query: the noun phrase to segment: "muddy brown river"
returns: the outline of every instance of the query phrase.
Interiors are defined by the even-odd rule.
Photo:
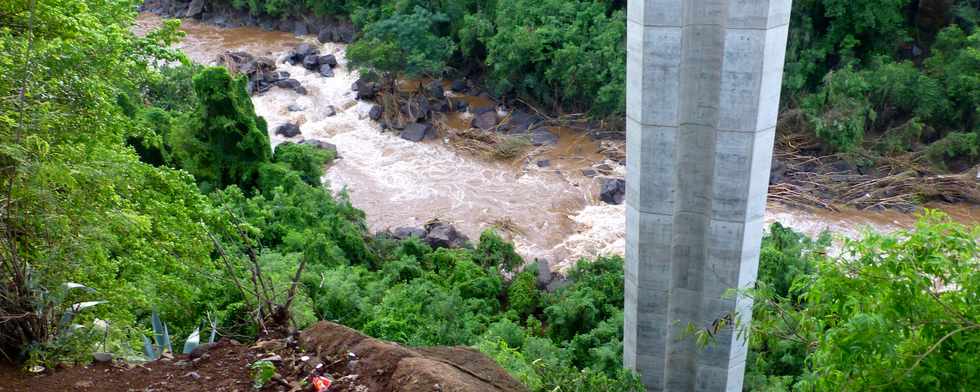
[[[625,207],[608,205],[598,201],[598,180],[581,175],[581,169],[602,161],[597,145],[586,136],[573,131],[559,131],[559,145],[532,151],[530,157],[511,162],[492,161],[457,150],[444,139],[415,144],[383,130],[367,116],[372,104],[356,100],[351,87],[358,75],[347,68],[344,44],[319,44],[314,37],[296,37],[288,33],[263,31],[257,28],[222,28],[184,20],[185,39],[179,46],[195,63],[211,64],[216,56],[226,51],[242,51],[279,60],[289,49],[302,42],[316,44],[322,53],[334,53],[340,62],[333,78],[325,78],[300,66],[279,62],[278,69],[287,71],[308,90],[307,96],[276,88],[252,98],[257,112],[267,120],[273,145],[288,140],[272,133],[279,125],[289,122],[301,124],[302,138],[323,140],[337,145],[340,159],[326,169],[325,181],[334,193],[346,190],[354,206],[365,211],[370,229],[376,231],[406,226],[420,226],[433,218],[449,221],[474,240],[482,230],[492,227],[512,227],[509,235],[525,258],[548,260],[555,269],[563,270],[579,259],[612,254],[622,255],[625,248]],[[844,237],[857,237],[866,229],[889,231],[912,226],[916,217],[898,212],[826,211],[808,212],[770,203],[766,218],[814,236],[827,229]],[[959,221],[971,224],[980,223],[980,206],[936,204],[927,207],[944,210]],[[143,13],[136,29],[144,31],[160,24],[160,17]],[[466,126],[468,113],[444,120],[453,126]],[[607,161],[619,175],[625,174],[625,167]],[[535,162],[544,158],[552,164],[542,169]],[[328,107],[336,108],[336,116],[328,116]]]

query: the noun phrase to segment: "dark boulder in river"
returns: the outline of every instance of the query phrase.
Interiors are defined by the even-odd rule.
[[[287,60],[290,64],[295,65],[304,61],[307,57],[312,55],[314,56],[318,54],[318,50],[311,45],[312,44],[304,43],[296,46],[292,52],[287,56]]]
[[[383,108],[379,105],[375,105],[370,109],[369,114],[370,119],[374,121],[378,121],[382,118],[383,112]]]
[[[376,95],[379,89],[377,83],[370,82],[362,78],[361,78],[356,81],[352,87],[353,90],[357,92],[356,96],[358,100],[368,100],[373,99]]]
[[[276,129],[275,133],[282,136],[290,138],[300,135],[301,133],[300,127],[298,125],[291,123],[287,123],[280,126]]]
[[[313,139],[307,139],[300,142],[300,144],[309,145],[314,147],[320,149],[330,152],[332,152],[335,157],[340,157],[337,153],[337,146],[331,143],[319,140]]]
[[[287,79],[281,80],[276,82],[275,85],[280,88],[289,90],[293,90],[298,93],[302,95],[306,95],[307,91],[301,84],[298,80],[294,79]]]
[[[327,65],[333,68],[337,66],[338,62],[336,58],[333,54],[329,54],[323,55],[317,58],[319,65]]]
[[[425,241],[434,248],[460,248],[467,247],[469,240],[465,235],[461,233],[451,224],[439,221],[435,221],[425,225],[426,233]]]
[[[508,133],[523,134],[528,132],[544,120],[539,116],[530,114],[520,110],[516,110],[512,112],[505,128]]]
[[[600,200],[609,204],[618,205],[622,204],[625,198],[626,188],[625,180],[621,179],[607,178],[603,178],[600,194]]]
[[[289,79],[290,75],[289,72],[283,71],[276,71],[269,73],[265,74],[264,78],[265,82],[270,83],[275,83],[279,81]]]
[[[493,129],[497,126],[498,122],[497,113],[491,110],[485,111],[479,114],[475,115],[471,123],[471,127],[481,129],[487,131]]]
[[[424,229],[412,227],[402,227],[394,230],[390,235],[395,239],[400,240],[404,240],[408,239],[412,237],[416,237],[420,239],[424,239],[427,233]]]
[[[309,70],[314,70],[318,69],[319,65],[318,55],[308,55],[303,59],[302,63],[303,67]]]
[[[531,135],[531,141],[534,146],[555,145],[557,144],[559,139],[558,136],[554,134],[545,128],[538,128],[533,131]]]
[[[445,92],[442,85],[442,81],[437,80],[430,83],[427,88],[429,94],[432,98],[439,99],[445,99]]]
[[[458,93],[465,92],[468,88],[467,83],[463,80],[456,80],[451,83],[450,87],[451,91]]]
[[[401,132],[400,137],[406,140],[417,142],[427,139],[433,139],[437,136],[433,127],[429,124],[413,123],[406,125],[405,129]]]
[[[341,43],[349,43],[353,42],[355,33],[353,24],[344,23],[340,22],[340,23],[333,24],[325,27],[320,30],[317,35],[319,42],[324,43],[334,42]]]
[[[321,64],[319,69],[319,73],[321,76],[329,78],[330,77],[334,77],[334,72],[332,67],[326,64]]]
[[[205,0],[192,0],[190,3],[184,16],[186,18],[193,18],[203,13],[205,6]]]

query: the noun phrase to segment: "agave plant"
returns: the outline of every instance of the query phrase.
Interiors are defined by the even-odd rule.
[[[151,322],[153,329],[153,341],[143,335],[144,351],[145,356],[150,360],[155,360],[161,358],[165,352],[173,353],[170,334],[166,323],[162,322],[156,309],[154,309],[151,318]],[[191,333],[185,341],[182,353],[189,354],[200,345],[200,326]],[[216,321],[212,319],[209,313],[208,320],[211,330],[211,332],[208,343],[213,343],[216,337]]]

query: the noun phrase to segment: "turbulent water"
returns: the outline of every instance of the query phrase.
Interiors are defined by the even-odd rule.
[[[254,28],[225,29],[185,20],[183,29],[188,34],[180,46],[195,62],[208,64],[224,51],[242,51],[278,59],[288,50],[300,42],[316,43],[322,53],[334,53],[340,62],[334,78],[323,78],[317,73],[279,61],[279,69],[287,71],[308,90],[307,96],[276,88],[252,98],[258,114],[266,118],[274,145],[287,140],[273,133],[276,128],[287,122],[300,123],[303,138],[324,140],[336,145],[341,158],[327,169],[325,180],[334,192],[347,191],[353,204],[367,213],[369,227],[374,231],[407,226],[420,226],[432,219],[450,221],[471,238],[476,239],[482,230],[491,227],[506,227],[525,258],[548,260],[555,269],[564,269],[580,258],[623,253],[625,248],[625,211],[623,206],[606,205],[597,200],[597,181],[583,176],[580,169],[602,160],[595,144],[583,135],[572,132],[561,132],[558,146],[534,151],[535,158],[512,162],[493,162],[461,152],[443,140],[424,143],[413,143],[386,132],[366,116],[372,104],[357,101],[351,87],[358,76],[347,68],[343,44],[318,44],[312,37],[298,38],[286,33],[264,31]],[[770,222],[779,222],[811,235],[827,230],[849,237],[856,237],[866,228],[888,231],[911,226],[915,217],[895,212],[811,213],[771,204],[766,218]],[[948,211],[961,221],[980,222],[980,207],[937,206]],[[159,17],[141,14],[138,28],[144,30],[160,24]],[[465,114],[447,121],[458,126],[467,123]],[[543,159],[551,161],[549,167],[539,168],[535,161]],[[614,170],[622,174],[626,169],[617,165]],[[329,116],[331,106],[337,115]]]

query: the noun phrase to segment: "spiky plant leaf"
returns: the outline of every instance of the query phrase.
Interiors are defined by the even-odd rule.
[[[96,290],[88,287],[84,285],[72,282],[67,282],[62,286],[64,286],[66,290],[70,291],[74,289],[81,289],[88,292],[95,292]]]
[[[190,335],[185,342],[183,350],[183,354],[189,354],[199,345],[200,339],[200,328],[196,328]]]
[[[143,335],[143,346],[144,354],[148,360],[154,360],[158,358],[158,355],[151,342],[150,339]]]
[[[161,348],[164,347],[163,340],[164,326],[160,319],[159,314],[155,307],[152,312],[151,318],[151,322],[154,334],[154,343]]]
[[[163,343],[161,347],[161,351],[166,350],[166,352],[174,353],[171,345],[171,341],[168,328],[166,323],[163,323]]]

